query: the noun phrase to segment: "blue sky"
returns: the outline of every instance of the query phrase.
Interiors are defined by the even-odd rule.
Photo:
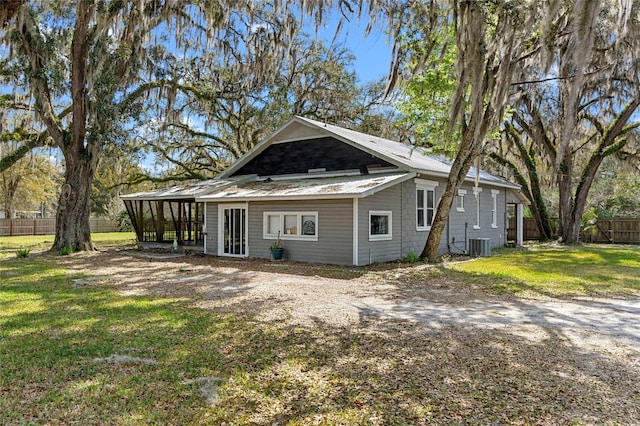
[[[345,22],[341,31],[335,40],[345,45],[356,58],[354,65],[361,84],[377,80],[388,75],[391,57],[391,46],[388,40],[388,36],[384,33],[385,28],[383,21],[376,25],[366,37],[364,33],[369,20],[364,16],[359,23],[357,18],[352,18],[350,22]],[[318,31],[318,38],[331,42],[337,27],[339,15],[334,11],[329,23]],[[311,26],[307,30],[310,34],[314,34],[314,30]]]

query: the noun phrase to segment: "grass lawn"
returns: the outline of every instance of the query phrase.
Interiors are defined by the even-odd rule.
[[[507,293],[538,296],[543,295],[556,297],[563,296],[592,295],[627,295],[640,293],[640,247],[636,246],[586,244],[573,247],[567,247],[545,244],[530,246],[528,250],[501,249],[494,251],[491,257],[478,259],[474,261],[455,265],[450,268],[460,275],[459,279],[466,283],[471,283],[496,293]]]
[[[136,424],[165,423],[184,424],[196,420],[203,409],[201,396],[192,389],[194,385],[181,384],[185,379],[216,374],[228,374],[232,366],[224,365],[219,349],[232,329],[229,318],[188,308],[179,300],[120,297],[108,289],[88,288],[74,288],[72,280],[79,275],[69,275],[49,260],[29,259],[0,261],[0,351],[2,358],[0,365],[0,424],[41,424],[45,423],[82,424]],[[147,365],[135,361],[117,366],[93,361],[116,354],[154,360],[156,364]]]
[[[410,322],[381,321],[342,328],[320,323],[311,328],[255,320],[256,305],[248,312],[219,312],[196,308],[193,300],[164,297],[124,296],[111,289],[106,281],[76,287],[73,280],[83,277],[60,266],[57,254],[17,259],[13,255],[0,261],[0,424],[276,424],[281,425],[560,424],[629,424],[639,422],[640,393],[638,387],[637,354],[616,356],[574,346],[561,335],[552,334],[533,340],[501,330],[447,328],[429,332]],[[640,264],[636,247],[590,247],[564,250],[545,248],[510,252],[455,267],[454,277],[484,281],[491,277],[496,291],[551,293],[558,285],[547,283],[560,280],[572,291],[593,290],[587,283],[603,281],[612,292],[637,291]],[[116,364],[104,362],[117,355],[127,362]],[[64,259],[85,263],[82,253]],[[618,271],[627,277],[623,280],[607,278]],[[571,272],[576,264],[590,273]]]
[[[54,235],[30,235],[28,236],[0,236],[0,258],[14,256],[16,251],[20,249],[29,249],[33,253],[46,251],[50,249],[53,244],[54,239]],[[92,240],[95,246],[100,249],[118,247],[132,247],[136,237],[134,232],[113,232],[111,233],[92,233]]]

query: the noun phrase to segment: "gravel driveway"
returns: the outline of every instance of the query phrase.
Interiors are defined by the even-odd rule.
[[[416,322],[423,330],[437,331],[449,327],[496,329],[535,340],[551,337],[569,340],[575,346],[596,347],[610,351],[640,351],[640,299],[589,298],[555,299],[503,297],[489,295],[473,289],[461,289],[435,278],[432,282],[417,282],[411,278],[413,272],[426,266],[392,268],[368,272],[317,265],[278,263],[268,261],[156,255],[141,255],[137,252],[116,252],[88,255],[85,262],[75,260],[69,266],[74,269],[90,270],[100,280],[104,279],[124,294],[160,294],[166,296],[193,298],[199,307],[221,310],[245,310],[257,316],[257,320],[307,326],[320,322],[329,325],[344,327],[357,326],[364,321],[391,320]]]

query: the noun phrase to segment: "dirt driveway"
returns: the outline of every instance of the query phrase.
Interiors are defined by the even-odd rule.
[[[216,346],[230,365],[238,365],[243,374],[237,383],[235,375],[228,376],[215,424],[235,424],[238,417],[250,424],[345,424],[342,418],[330,417],[338,412],[361,412],[364,420],[346,424],[541,424],[640,424],[640,299],[587,298],[555,299],[494,296],[440,269],[421,266],[385,265],[365,269],[285,262],[191,256],[172,257],[165,254],[143,257],[136,251],[109,251],[100,253],[77,253],[55,262],[65,262],[69,272],[93,275],[76,286],[111,286],[120,294],[176,298],[215,313],[230,313],[238,332],[224,336],[224,345]],[[312,417],[319,413],[306,411],[319,405],[328,417]],[[250,383],[251,393],[241,383]],[[262,368],[250,367],[259,361]],[[321,385],[322,392],[311,391]]]
[[[429,333],[452,327],[468,329],[494,329],[535,341],[553,337],[576,346],[635,356],[640,352],[640,299],[589,298],[555,299],[498,297],[448,282],[436,271],[424,271],[427,266],[389,267],[378,270],[353,269],[310,264],[191,256],[175,256],[163,254],[143,254],[133,251],[88,254],[69,262],[69,268],[86,272],[114,286],[123,294],[157,295],[190,298],[201,308],[250,313],[260,321],[289,325],[310,326],[320,323],[328,326],[357,327],[364,322],[371,326],[382,320],[406,321]],[[415,279],[416,271],[424,272],[419,280]]]

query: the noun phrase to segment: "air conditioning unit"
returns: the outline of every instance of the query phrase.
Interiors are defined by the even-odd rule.
[[[478,238],[476,239],[469,239],[469,255],[476,257],[489,257],[491,254],[491,238]]]

